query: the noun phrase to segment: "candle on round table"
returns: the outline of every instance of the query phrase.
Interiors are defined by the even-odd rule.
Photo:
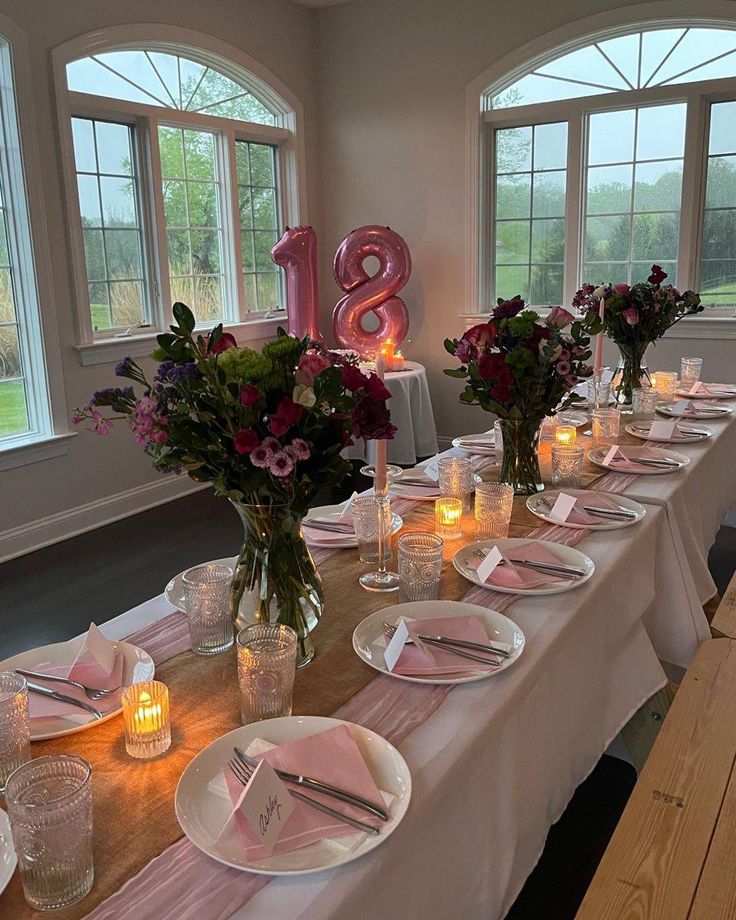
[[[449,540],[461,538],[462,534],[461,523],[463,511],[463,500],[458,498],[443,498],[435,500],[435,531],[437,535]]]
[[[556,427],[555,432],[555,442],[562,445],[574,445],[576,441],[576,429],[572,426],[563,426],[561,425]]]
[[[390,362],[390,369],[393,371],[403,371],[405,364],[405,358],[400,350],[395,352]]]
[[[390,340],[388,340],[381,345],[379,353],[381,358],[383,358],[390,370],[392,360],[395,355],[395,344]]]
[[[164,753],[171,745],[169,709],[169,692],[165,684],[155,680],[131,684],[123,693],[122,698],[125,732],[126,751],[130,756],[140,759],[148,759]]]

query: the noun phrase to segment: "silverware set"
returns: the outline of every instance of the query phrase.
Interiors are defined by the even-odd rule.
[[[502,559],[499,565],[508,564],[515,566],[519,566],[547,574],[573,579],[583,577],[586,573],[585,571],[573,566],[569,566],[562,563],[549,563],[526,560],[512,560],[508,563],[506,559]],[[473,555],[484,559],[488,551],[479,548],[473,551]]]
[[[641,465],[663,468],[678,468],[681,466],[680,462],[672,458],[651,458],[625,457],[624,459],[629,462]],[[610,464],[615,465],[616,460],[614,459]]]
[[[677,425],[676,430],[684,434],[690,434],[706,437],[712,432],[702,429],[690,428]],[[644,434],[648,434],[650,430],[650,426],[632,425],[634,430]]]
[[[315,518],[313,519],[305,518],[303,523],[305,527],[316,530],[340,534],[348,536],[354,534],[354,528],[352,524],[329,521],[328,520]]]
[[[99,710],[88,704],[73,697],[58,692],[44,686],[32,683],[28,680],[27,685],[27,691],[40,695],[55,699],[55,700],[73,705],[90,713],[97,719],[102,719],[102,714]]]
[[[599,516],[607,519],[634,520],[637,518],[637,513],[618,505],[616,509],[603,508],[598,506],[588,505],[583,505],[583,509],[588,513],[595,516]],[[538,504],[551,511],[553,506],[549,500],[541,496],[538,500]]]
[[[32,678],[65,684],[69,686],[73,686],[84,692],[89,699],[96,701],[101,699],[120,688],[104,689],[90,687],[72,679],[60,676],[54,676],[34,671],[16,668],[16,673],[28,678]]]
[[[439,636],[419,635],[420,640],[432,646],[442,648],[460,657],[492,666],[500,666],[503,662],[497,659],[510,657],[509,653],[490,644],[487,645]],[[383,627],[387,636],[392,639],[397,627],[384,621]]]

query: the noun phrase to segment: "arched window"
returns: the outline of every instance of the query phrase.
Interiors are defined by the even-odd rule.
[[[736,29],[668,24],[664,29],[651,24],[631,32],[607,32],[545,54],[494,81],[479,97],[484,125],[481,167],[490,184],[481,221],[479,309],[484,310],[497,298],[519,294],[536,306],[566,303],[581,282],[636,282],[645,279],[653,262],[662,265],[678,287],[699,290],[714,314],[734,315],[736,289]]]
[[[298,170],[294,168],[296,125],[293,107],[265,81],[231,60],[202,49],[151,41],[108,48],[63,63],[68,114],[62,109],[62,118],[71,129],[67,172],[74,190],[68,198],[75,223],[77,290],[84,307],[80,317],[82,346],[167,327],[172,303],[180,299],[191,306],[200,325],[239,324],[283,308],[282,282],[269,253],[286,223],[298,222]]]

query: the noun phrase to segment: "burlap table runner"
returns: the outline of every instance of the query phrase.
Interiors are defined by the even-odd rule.
[[[215,739],[240,725],[235,651],[205,658],[186,651],[159,665],[155,676],[170,688],[173,745],[166,755],[153,761],[136,761],[126,755],[120,717],[111,720],[89,731],[33,744],[34,757],[55,753],[79,754],[93,766],[95,883],[90,893],[78,904],[53,914],[61,920],[77,920],[89,912],[183,834],[174,814],[174,793],[180,776],[193,757]],[[351,639],[355,626],[372,612],[397,602],[397,595],[366,592],[358,586],[358,576],[365,570],[355,550],[343,550],[320,566],[325,592],[325,615],[315,633],[317,654],[310,666],[297,673],[294,695],[294,714],[331,715],[377,676],[353,653]],[[475,539],[472,515],[465,515],[462,539],[446,543],[439,598],[457,601],[467,593],[470,584],[453,568],[452,559],[461,546]],[[0,899],[0,916],[21,920],[41,916],[26,905],[17,872]],[[524,537],[543,523],[526,509],[525,497],[516,497],[509,536]],[[404,530],[432,530],[434,525],[434,503],[425,501],[404,516]],[[587,463],[583,486],[588,487],[606,472]],[[550,444],[542,442],[540,460],[544,479],[548,479]]]

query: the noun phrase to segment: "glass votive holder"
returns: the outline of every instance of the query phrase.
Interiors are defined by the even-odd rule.
[[[424,532],[409,532],[401,535],[398,540],[399,603],[427,600],[436,600],[438,597],[443,555],[444,540],[435,534]]]
[[[234,641],[234,630],[230,610],[230,592],[233,570],[228,566],[218,563],[208,563],[189,568],[182,576],[184,599],[193,653],[201,655],[211,655],[220,653],[230,648]]]
[[[476,485],[475,498],[475,510],[476,538],[480,540],[499,538],[507,538],[513,508],[514,490],[513,486],[502,483],[480,483]]]
[[[592,415],[592,435],[594,444],[597,446],[614,445],[619,435],[620,415],[619,408],[601,407],[593,410]]]
[[[459,539],[462,535],[462,526],[463,502],[461,498],[444,497],[435,500],[435,534],[447,540]]]
[[[672,372],[657,371],[653,384],[658,394],[659,402],[670,403],[675,400],[677,383],[677,374]]]
[[[379,503],[373,495],[355,497],[352,503],[353,525],[357,541],[360,561],[366,564],[376,564],[378,560],[378,545]],[[391,545],[390,541],[392,516],[389,503],[383,503],[383,531],[385,547],[384,558],[387,562],[392,556]]]
[[[31,758],[29,707],[26,681],[24,677],[11,671],[2,671],[0,675],[0,794],[3,790],[8,777],[16,769]]]
[[[655,387],[650,386],[648,387],[640,387],[632,389],[632,412],[634,420],[643,421],[652,421],[655,417],[655,409],[659,396]]]
[[[551,480],[553,485],[572,488],[580,488],[584,464],[584,451],[583,446],[554,444],[552,448],[551,463]]]
[[[597,379],[594,377],[587,378],[587,388],[588,408],[591,413],[597,407],[604,407],[608,406],[610,399],[610,393],[611,385],[610,381],[604,383],[601,379]]]
[[[158,756],[168,750],[171,744],[171,738],[168,688],[161,681],[151,680],[133,684],[126,688],[122,696],[126,751],[132,757],[139,759],[148,759]]]
[[[469,510],[469,503],[473,488],[473,478],[471,462],[469,458],[459,457],[450,457],[439,460],[437,466],[439,473],[439,488],[442,495],[446,497],[452,497],[461,499],[465,511]]]
[[[16,769],[7,780],[5,795],[24,896],[28,904],[35,910],[48,910],[66,907],[82,899],[91,889],[94,879],[92,840],[92,806],[91,765],[81,757],[61,754],[34,758]]]
[[[574,426],[558,425],[555,430],[555,443],[563,445],[574,445],[576,441],[576,430]]]
[[[683,357],[681,360],[680,374],[681,388],[689,390],[700,378],[702,370],[703,359],[696,357]]]
[[[291,715],[293,690],[295,677],[298,634],[288,626],[280,624],[253,624],[241,630],[237,637],[238,674],[242,723],[246,724],[267,719]]]

